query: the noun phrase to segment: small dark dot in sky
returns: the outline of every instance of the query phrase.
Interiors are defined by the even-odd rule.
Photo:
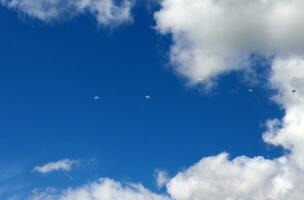
[[[294,90],[291,91],[294,93],[298,92],[294,89]]]

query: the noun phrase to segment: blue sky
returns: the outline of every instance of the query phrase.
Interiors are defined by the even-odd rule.
[[[46,21],[23,13],[22,9],[16,12],[4,6],[0,7],[0,23],[2,27],[0,41],[0,107],[1,113],[0,136],[0,199],[8,199],[16,194],[22,199],[38,188],[45,189],[51,187],[61,190],[69,188],[76,188],[103,177],[107,177],[123,182],[141,183],[156,194],[171,193],[158,188],[155,182],[155,170],[165,170],[170,178],[191,166],[202,158],[228,152],[231,159],[244,155],[251,157],[262,156],[266,159],[274,159],[284,154],[282,147],[275,147],[263,141],[262,135],[267,129],[265,122],[270,119],[283,117],[284,109],[271,99],[276,91],[267,84],[271,64],[264,64],[269,58],[263,55],[253,64],[257,77],[252,78],[247,71],[226,71],[212,76],[216,77],[216,85],[207,92],[204,88],[205,82],[190,84],[192,77],[178,71],[170,58],[170,48],[177,43],[174,31],[166,35],[162,34],[155,28],[159,22],[153,16],[161,7],[138,2],[132,9],[132,22],[111,26],[99,24],[94,16],[89,13],[66,19]],[[77,161],[72,170],[60,170],[49,173],[36,173],[32,168],[63,159],[68,159]],[[148,94],[152,99],[145,99]],[[174,198],[179,200],[178,195]],[[98,100],[93,98],[99,96]]]

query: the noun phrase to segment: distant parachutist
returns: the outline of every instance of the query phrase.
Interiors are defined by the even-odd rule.
[[[151,98],[151,96],[150,95],[146,95],[145,98],[146,100],[150,100]]]
[[[94,96],[94,100],[100,100],[100,96]]]
[[[292,91],[292,93],[296,93],[297,92],[294,88]]]

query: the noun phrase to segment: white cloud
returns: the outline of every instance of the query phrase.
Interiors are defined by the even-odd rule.
[[[67,171],[65,172],[72,170],[72,169],[78,162],[78,161],[66,159],[62,160],[60,160],[55,162],[51,162],[41,166],[38,166],[34,167],[33,171],[36,172],[44,174],[49,173],[55,171]]]
[[[168,187],[168,192],[172,195],[172,199],[181,200],[261,200],[301,200],[304,193],[304,189],[303,185],[304,177],[302,171],[297,166],[292,164],[288,157],[283,157],[273,160],[269,160],[262,157],[250,158],[244,156],[236,158],[232,161],[228,159],[227,154],[221,154],[219,155],[202,159],[201,161],[185,171],[180,173],[169,182]]]
[[[167,172],[162,170],[156,170],[155,173],[156,183],[159,188],[161,188],[166,185],[169,181],[169,178]]]
[[[264,133],[263,137],[266,142],[274,145],[281,146],[288,151],[285,156],[271,160],[262,157],[250,158],[244,156],[238,157],[233,160],[228,159],[226,154],[205,158],[189,169],[180,173],[167,184],[168,191],[172,198],[178,200],[236,200],[269,200],[273,199],[280,200],[301,200],[304,195],[304,156],[304,37],[304,29],[302,25],[304,1],[300,0],[163,0],[161,10],[155,14],[158,30],[164,34],[171,34],[173,38],[173,44],[171,50],[171,61],[177,72],[187,78],[191,84],[202,83],[208,89],[220,75],[237,70],[248,70],[251,66],[249,58],[252,54],[258,54],[268,58],[272,57],[271,72],[268,78],[269,85],[278,92],[272,99],[281,105],[285,112],[283,119],[274,119],[267,122],[268,130]]]
[[[44,21],[51,21],[60,19],[64,17],[71,17],[76,16],[82,14],[86,12],[90,13],[95,16],[99,24],[106,25],[115,25],[123,23],[130,22],[132,19],[131,13],[132,3],[130,0],[124,0],[120,3],[117,3],[113,0],[0,0],[0,4],[1,4],[11,9],[16,10],[29,16],[37,18]]]
[[[159,194],[153,193],[146,189],[141,184],[123,184],[110,179],[102,179],[99,181],[85,185],[79,188],[60,191],[54,189],[36,190],[28,200],[303,200],[304,186],[303,184],[304,176],[303,170],[299,168],[292,162],[288,156],[283,156],[277,159],[269,160],[262,157],[250,158],[244,156],[236,158],[233,160],[228,160],[228,154],[224,153],[217,156],[204,158],[199,162],[188,169],[179,173],[167,183],[167,194]]]
[[[169,200],[168,196],[155,194],[151,192],[146,189],[141,185],[131,184],[123,184],[110,179],[102,179],[98,181],[84,186],[76,189],[69,189],[62,192],[59,192],[53,189],[48,189],[44,191],[34,191],[32,196],[28,200]]]
[[[270,78],[273,87],[278,88],[278,94],[274,98],[277,102],[281,104],[285,110],[285,117],[281,120],[276,119],[271,121],[273,123],[268,123],[269,131],[263,135],[266,142],[276,145],[281,145],[286,149],[291,150],[291,156],[296,163],[304,170],[304,97],[304,57],[292,56],[293,57],[282,58],[278,58],[273,62],[272,69],[272,74]]]
[[[235,70],[243,69],[250,66],[248,58],[253,52],[267,56],[274,54],[289,54],[298,53],[302,54],[304,51],[304,28],[302,24],[304,1],[300,0],[191,0],[163,0],[161,10],[154,15],[157,23],[157,29],[162,33],[170,33],[173,37],[174,43],[171,49],[171,61],[175,65],[177,72],[189,79],[190,83],[194,84],[199,82],[203,82],[207,88],[217,76]]]

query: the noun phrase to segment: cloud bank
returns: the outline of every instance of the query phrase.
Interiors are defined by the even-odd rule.
[[[64,171],[66,172],[72,170],[73,167],[77,164],[78,164],[78,161],[66,159],[62,160],[61,160],[54,162],[50,162],[44,165],[40,166],[38,166],[34,167],[33,171],[35,172],[44,174],[49,173],[56,171]]]
[[[115,25],[130,22],[132,19],[131,13],[132,3],[130,0],[124,0],[119,3],[116,3],[115,0],[0,0],[0,4],[9,8],[15,10],[28,16],[36,18],[43,21],[48,22],[61,19],[65,17],[73,17],[85,13],[89,13],[96,17],[97,23],[104,25]]]

